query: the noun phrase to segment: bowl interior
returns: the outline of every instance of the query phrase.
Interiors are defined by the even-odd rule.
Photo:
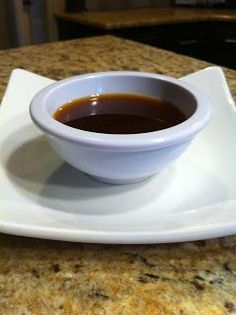
[[[183,111],[187,118],[193,115],[197,107],[197,102],[193,94],[178,84],[168,81],[163,78],[158,78],[129,75],[124,75],[118,74],[108,75],[104,74],[99,76],[93,75],[75,77],[71,79],[62,81],[58,84],[57,82],[54,87],[47,95],[47,99],[45,100],[46,110],[51,117],[58,107],[70,101],[84,97],[93,95],[118,93],[127,94],[140,94],[165,100],[173,104]]]

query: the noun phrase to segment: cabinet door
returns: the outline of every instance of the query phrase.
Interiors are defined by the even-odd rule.
[[[210,44],[209,51],[209,55],[211,59],[215,63],[226,66],[232,68],[236,69],[236,22],[227,21],[229,22],[223,21],[218,22],[212,22],[210,26],[209,32]]]
[[[210,26],[210,31],[209,29],[212,44],[212,48],[216,50],[217,51],[231,52],[232,50],[236,53],[236,23],[234,22],[227,22],[223,21],[221,22],[212,22]]]
[[[147,26],[141,27],[137,26],[137,27],[126,28],[120,29],[115,29],[110,31],[111,34],[116,36],[125,38],[137,41],[142,43],[151,45],[156,46],[162,46],[163,39],[163,35],[162,28],[158,26]]]
[[[207,57],[208,50],[206,48],[207,43],[207,39],[206,30],[208,26],[207,23],[180,23],[176,24],[164,25],[159,28],[162,33],[162,40],[161,47],[170,50],[174,51],[178,53],[184,54],[196,57],[198,58]]]

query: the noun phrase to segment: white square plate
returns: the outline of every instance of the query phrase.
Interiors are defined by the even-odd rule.
[[[5,233],[50,239],[100,243],[154,243],[196,240],[229,235],[236,232],[236,147],[235,143],[236,129],[236,111],[222,70],[217,67],[212,67],[182,78],[200,88],[209,96],[213,109],[213,115],[208,126],[198,137],[183,156],[173,165],[161,173],[141,183],[129,185],[108,185],[96,181],[66,164],[54,153],[42,134],[33,124],[29,116],[29,103],[35,93],[54,81],[17,68],[13,71],[4,97],[0,109],[0,231]]]

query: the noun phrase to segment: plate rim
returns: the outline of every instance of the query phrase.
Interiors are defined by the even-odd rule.
[[[13,223],[9,224],[0,218],[0,232],[10,234],[21,236],[34,237],[45,239],[60,240],[65,241],[80,242],[116,244],[140,244],[163,243],[170,243],[192,241],[227,236],[236,233],[236,221],[231,223],[224,224],[221,226],[219,224],[208,224],[204,226],[191,227],[187,227],[176,229],[157,231],[112,231],[106,230],[106,231],[91,229],[75,229],[52,227],[36,227],[29,224]],[[207,71],[217,71],[224,79],[224,87],[227,97],[227,102],[236,114],[236,108],[222,69],[216,66],[211,66],[178,79],[187,81],[190,76],[203,73]],[[33,75],[38,76],[41,80],[46,79],[50,81],[50,79],[39,76],[31,72],[21,69],[16,69],[12,71],[1,105],[4,103],[10,89],[11,80],[15,74],[19,75],[23,72],[28,75]],[[2,111],[2,106],[0,106],[0,115]],[[175,235],[173,239],[173,234]]]

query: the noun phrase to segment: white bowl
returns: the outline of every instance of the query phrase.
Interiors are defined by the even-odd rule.
[[[117,71],[89,74],[72,77],[55,83],[39,92],[32,100],[30,108],[31,117],[37,126],[44,132],[54,149],[63,159],[76,168],[104,182],[120,184],[138,182],[160,171],[181,155],[186,149],[192,140],[208,122],[211,112],[208,100],[204,94],[193,86],[183,81],[169,77],[150,73]],[[69,101],[94,94],[105,94],[107,93],[126,93],[139,94],[161,98],[174,104],[183,110],[188,118],[183,122],[177,125],[163,130],[146,133],[121,135],[89,132],[69,127],[55,120],[52,116],[58,107]]]

